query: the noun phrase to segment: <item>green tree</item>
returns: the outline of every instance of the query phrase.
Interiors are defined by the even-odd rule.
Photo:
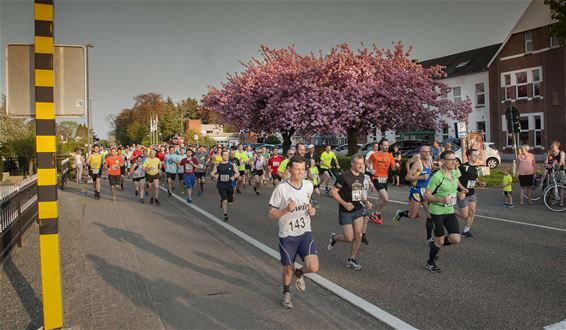
[[[551,11],[551,18],[558,21],[551,26],[551,35],[555,36],[560,38],[561,46],[565,47],[566,43],[566,1],[562,0],[545,0],[544,3],[548,5]]]
[[[276,136],[272,135],[271,135],[267,137],[264,142],[268,144],[280,144],[281,142]]]
[[[77,136],[77,132],[79,127],[79,123],[72,121],[63,121],[56,124],[57,136],[61,138],[64,142],[69,141],[76,140]]]

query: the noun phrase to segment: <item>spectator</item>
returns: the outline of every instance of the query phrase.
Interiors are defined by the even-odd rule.
[[[528,204],[531,205],[533,204],[532,199],[532,191],[534,175],[536,166],[535,160],[533,154],[529,152],[529,145],[522,145],[519,149],[519,154],[517,158],[517,163],[518,169],[517,173],[521,188],[520,205],[524,207],[524,197],[525,193],[527,194]]]

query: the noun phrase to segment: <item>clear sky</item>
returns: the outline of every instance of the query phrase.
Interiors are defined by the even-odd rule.
[[[438,57],[502,42],[530,3],[522,0],[488,1],[469,0],[435,1],[421,0],[403,1],[152,1],[55,0],[55,39],[57,44],[79,44],[92,43],[96,46],[90,50],[91,94],[93,98],[93,126],[98,136],[105,138],[109,129],[104,117],[132,106],[134,96],[150,92],[159,93],[176,101],[189,97],[200,99],[210,85],[218,86],[228,73],[242,70],[238,60],[245,60],[257,55],[260,44],[272,47],[285,47],[293,43],[301,53],[322,50],[326,52],[334,45],[345,42],[355,46],[362,42],[369,46],[390,47],[392,42],[399,41],[414,47],[413,57],[422,60]],[[33,17],[33,0],[0,0],[1,82],[1,93],[5,94],[4,61],[4,49],[7,43],[33,43],[34,26]]]

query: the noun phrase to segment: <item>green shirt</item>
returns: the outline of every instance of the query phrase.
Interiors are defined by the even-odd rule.
[[[286,157],[281,163],[278,168],[278,173],[283,174],[285,172],[287,165],[289,161],[288,157],[287,159]]]
[[[329,169],[331,166],[332,160],[335,160],[337,163],[337,159],[336,156],[333,151],[327,152],[326,151],[322,153],[320,157],[320,167],[324,169]]]
[[[512,179],[511,175],[507,174],[508,175],[504,175],[502,180],[503,190],[505,192],[510,192],[512,191],[512,187],[511,185],[507,186],[505,185],[510,184],[511,184],[513,179]]]
[[[443,170],[439,170],[431,177],[427,189],[432,192],[435,192],[433,196],[438,198],[451,197],[450,203],[447,204],[443,203],[430,203],[429,209],[431,214],[439,215],[454,214],[454,205],[456,204],[457,198],[458,179],[461,173],[457,170],[452,170],[452,180],[446,177]]]
[[[246,151],[242,151],[242,152],[237,151],[234,153],[234,157],[239,160],[240,164],[239,169],[241,171],[245,171],[245,165],[248,163],[249,159],[248,155]]]

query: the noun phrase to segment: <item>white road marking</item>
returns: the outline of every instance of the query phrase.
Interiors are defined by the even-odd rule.
[[[349,291],[317,274],[304,274],[314,282],[330,291],[355,306],[361,309],[373,317],[390,326],[395,329],[416,329],[415,327],[401,320]],[[216,217],[208,212],[193,204],[189,204],[181,197],[173,192],[174,197],[186,205],[189,206],[209,219],[257,248],[277,260],[281,260],[278,252]],[[164,187],[160,187],[160,190],[167,191]],[[300,264],[296,263],[296,266],[300,267]]]
[[[504,219],[495,217],[486,216],[478,214],[476,214],[476,217],[482,218],[499,221],[517,224],[522,225],[535,227],[552,230],[564,232],[566,232],[566,229],[552,227],[535,224]],[[392,200],[390,198],[389,202],[391,202],[405,205],[408,203],[407,202]],[[379,198],[377,197],[372,196],[368,196],[368,198],[379,200]]]
[[[566,329],[566,320],[562,320],[564,321],[558,322],[558,323],[547,326],[544,327],[545,330],[562,330]]]

